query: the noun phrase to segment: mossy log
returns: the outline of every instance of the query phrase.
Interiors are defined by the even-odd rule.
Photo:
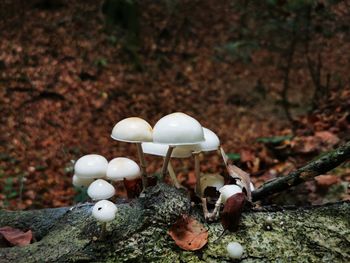
[[[91,215],[91,204],[87,204],[77,207],[48,209],[16,212],[0,211],[0,226],[11,226],[25,230],[32,229],[35,235],[36,242],[24,247],[14,247],[0,248],[0,262],[155,262],[230,262],[226,252],[226,246],[229,241],[238,241],[246,248],[241,262],[350,262],[350,202],[344,202],[322,206],[306,208],[267,208],[256,210],[252,209],[244,211],[238,232],[228,233],[220,237],[223,230],[220,223],[205,224],[209,231],[209,240],[207,245],[202,249],[196,252],[184,251],[177,246],[167,233],[169,228],[181,214],[190,214],[203,222],[199,207],[192,207],[190,201],[184,190],[178,190],[170,186],[160,184],[156,186],[148,188],[143,197],[136,199],[130,203],[118,204],[118,211],[116,219],[107,226],[107,234],[104,240],[99,239],[100,226]],[[268,216],[272,216],[272,223],[267,223]]]

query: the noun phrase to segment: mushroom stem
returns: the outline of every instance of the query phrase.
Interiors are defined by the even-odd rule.
[[[100,238],[102,241],[105,237],[106,236],[107,222],[103,222],[101,226],[101,233]]]
[[[143,189],[144,191],[148,184],[147,180],[146,163],[144,156],[144,154],[142,148],[141,143],[136,143],[137,147],[138,157],[139,157],[140,165],[142,176],[142,180]]]
[[[196,189],[195,187],[196,192],[200,193],[201,192],[200,175],[200,160],[199,156],[200,152],[194,152],[193,154],[195,161],[195,168],[196,184]]]
[[[210,213],[208,219],[210,220],[214,220],[218,219],[221,205],[222,201],[222,194],[220,194],[220,195],[216,203],[215,202],[215,207],[212,213]]]
[[[169,146],[168,151],[167,149],[167,153],[165,157],[161,172],[161,179],[164,180],[167,170],[168,164],[170,160],[172,152],[174,148],[174,146]]]
[[[175,172],[172,165],[170,161],[169,160],[168,166],[167,168],[170,176],[173,181],[174,184],[176,188],[180,188],[181,186],[177,179]]]
[[[202,204],[202,208],[205,220],[207,220],[209,216],[209,212],[207,206],[207,201],[205,197],[202,197],[201,200]]]

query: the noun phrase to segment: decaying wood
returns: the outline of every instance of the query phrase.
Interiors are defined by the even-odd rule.
[[[226,252],[226,244],[231,241],[237,241],[241,243],[245,251],[241,262],[350,262],[350,202],[343,202],[321,207],[286,209],[282,208],[262,209],[256,211],[250,210],[244,212],[237,232],[229,233],[218,239],[223,230],[220,223],[205,223],[199,207],[191,207],[187,193],[184,190],[162,184],[148,188],[144,196],[129,203],[119,204],[116,219],[107,226],[107,234],[105,240],[95,240],[99,237],[100,225],[91,217],[91,205],[87,204],[76,208],[61,208],[14,212],[0,211],[0,226],[6,225],[24,229],[32,229],[37,241],[30,245],[25,247],[0,248],[0,262],[130,262],[230,262]],[[180,249],[168,235],[167,231],[180,215],[185,213],[190,214],[204,223],[209,230],[209,242],[204,248],[196,252],[190,252]],[[272,221],[266,219],[272,216]]]
[[[296,170],[292,172],[288,175],[283,177],[279,177],[266,183],[261,187],[257,189],[252,193],[253,201],[260,200],[275,193],[281,192],[291,187],[307,181],[313,179],[315,176],[327,173],[329,171],[335,168],[344,162],[350,159],[350,141],[349,141],[335,150],[323,155],[319,158]]]

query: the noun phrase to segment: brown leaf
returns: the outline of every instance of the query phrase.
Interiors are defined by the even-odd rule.
[[[315,177],[315,179],[318,186],[323,187],[327,187],[340,182],[340,178],[338,176],[334,175],[322,175]]]
[[[22,230],[10,227],[9,226],[5,226],[5,227],[0,228],[0,235],[2,235],[11,245],[16,246],[25,246],[29,244],[30,244],[31,241],[33,236],[31,230],[26,231],[28,232],[23,232]]]
[[[315,133],[315,137],[317,137],[321,139],[323,143],[327,145],[332,146],[336,145],[341,140],[336,135],[328,131],[320,131]]]
[[[223,211],[221,215],[221,223],[223,226],[223,228],[233,232],[237,230],[245,202],[245,195],[242,193],[238,193],[227,199]]]
[[[250,182],[251,182],[249,173],[248,173],[244,171],[238,167],[232,164],[225,153],[222,147],[220,147],[220,152],[225,164],[227,170],[230,176],[234,179],[238,179],[240,181],[236,181],[238,185],[239,185],[246,190],[247,198],[250,202],[251,200],[251,195]]]
[[[208,239],[208,230],[199,222],[190,216],[184,215],[169,229],[168,233],[179,247],[185,250],[193,251],[201,249],[207,243]]]

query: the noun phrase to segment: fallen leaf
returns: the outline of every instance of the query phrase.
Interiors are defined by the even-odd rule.
[[[315,177],[315,179],[316,181],[318,186],[323,187],[328,187],[332,185],[340,182],[340,178],[338,176],[334,175],[322,175]]]
[[[242,193],[238,193],[234,195],[227,199],[226,203],[225,203],[223,211],[221,215],[221,223],[224,229],[226,230],[226,229],[232,232],[237,230],[238,226],[241,216],[245,202],[245,195]]]
[[[232,179],[236,179],[236,184],[239,185],[246,190],[246,191],[247,198],[250,202],[252,198],[251,195],[250,182],[251,182],[249,173],[246,172],[231,163],[222,147],[220,147],[220,152],[225,164],[227,170]]]
[[[207,243],[208,239],[208,230],[199,222],[190,216],[184,215],[169,229],[168,233],[179,247],[185,250],[193,251],[201,249]]]
[[[340,139],[334,134],[328,131],[320,131],[315,133],[315,137],[317,137],[321,139],[323,143],[327,144],[329,146],[333,146],[339,143]]]
[[[0,235],[1,235],[13,246],[25,246],[29,244],[30,244],[31,241],[33,236],[31,230],[26,231],[28,232],[23,232],[22,230],[14,228],[7,226],[0,228]]]

